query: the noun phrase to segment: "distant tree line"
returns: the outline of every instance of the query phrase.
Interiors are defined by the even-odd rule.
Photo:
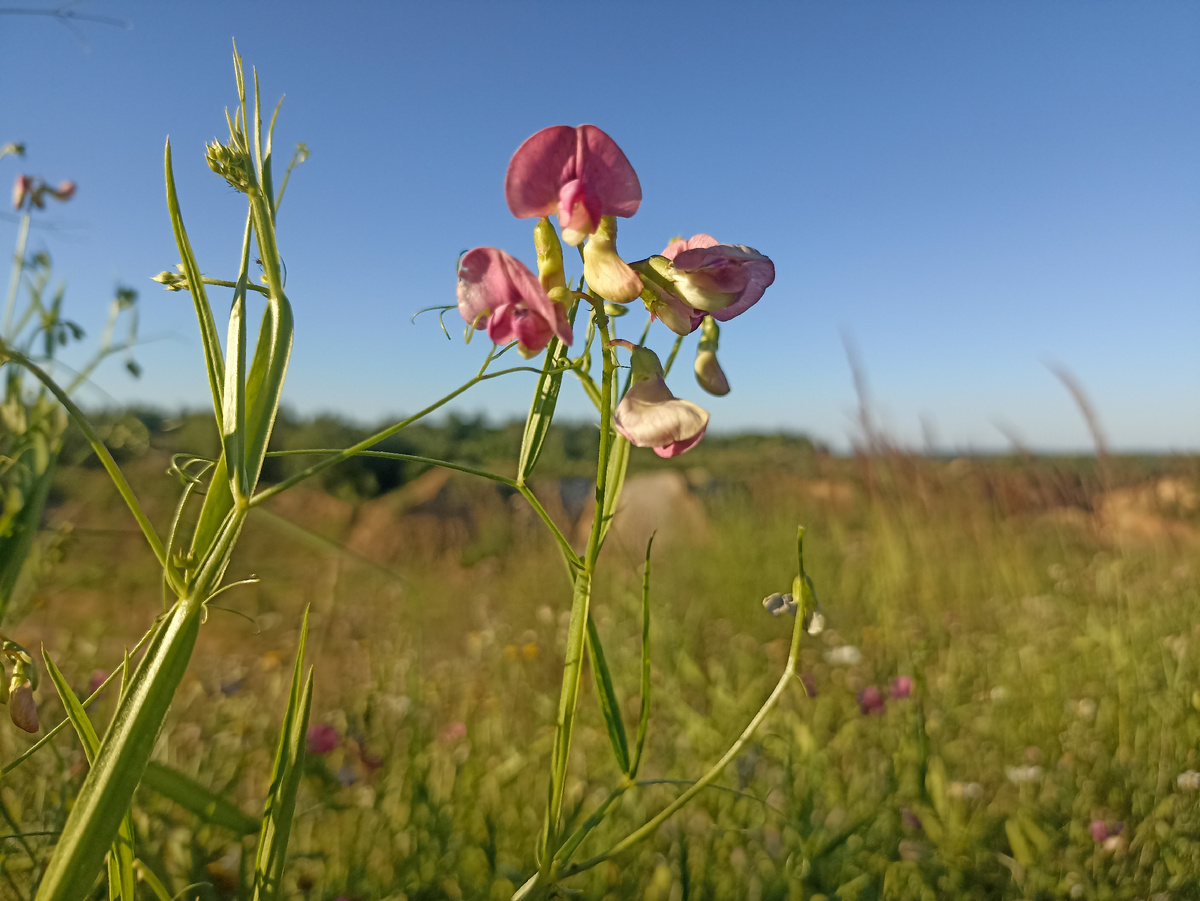
[[[524,422],[492,424],[483,415],[463,416],[452,413],[438,420],[421,422],[374,446],[374,450],[448,460],[510,475],[519,453]],[[149,408],[94,412],[91,418],[119,463],[154,452],[217,458],[221,442],[210,411],[173,414]],[[636,451],[631,460],[631,471],[659,468],[710,468],[724,472],[746,465],[810,469],[814,455],[826,451],[804,435],[780,434],[708,435],[692,452],[673,460],[662,460],[647,450]],[[313,485],[346,500],[370,499],[399,487],[429,469],[428,464],[374,457],[354,457],[316,476]],[[279,417],[271,439],[271,450],[338,449],[355,444],[390,423],[366,425],[328,414],[303,417],[284,409]],[[549,477],[592,476],[599,432],[595,424],[566,422],[553,425],[539,462],[539,474]],[[263,481],[277,482],[313,464],[318,456],[269,457],[263,469]],[[82,435],[72,428],[65,440],[63,459],[67,465],[98,465]]]

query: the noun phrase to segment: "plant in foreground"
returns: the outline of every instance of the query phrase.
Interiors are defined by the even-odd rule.
[[[107,854],[110,896],[132,899],[133,875],[151,872],[136,857],[128,809],[139,781],[179,801],[200,791],[183,776],[150,761],[151,749],[194,649],[197,632],[213,599],[247,581],[228,578],[232,555],[251,508],[342,461],[363,453],[454,469],[507,486],[521,495],[548,529],[562,557],[571,603],[544,818],[532,873],[513,897],[545,897],[562,880],[609,860],[646,837],[721,774],[742,750],[793,679],[802,635],[820,631],[822,620],[803,560],[803,528],[798,535],[797,575],[774,611],[795,615],[787,663],[778,684],[729,749],[678,797],[610,847],[577,861],[581,848],[623,794],[636,789],[650,716],[650,544],[643,577],[640,712],[631,741],[592,608],[598,560],[624,485],[631,447],[649,447],[665,458],[684,453],[703,439],[710,415],[696,404],[675,397],[665,383],[685,336],[704,324],[695,375],[715,395],[729,390],[716,360],[717,325],[749,310],[775,278],[771,260],[746,246],[720,244],[708,234],[670,242],[664,252],[630,264],[616,252],[617,217],[633,216],[641,202],[637,175],[615,141],[595,126],[553,126],[524,141],[511,160],[504,185],[509,208],[517,217],[533,217],[537,274],[500,248],[476,247],[459,258],[456,305],[470,332],[485,328],[492,343],[476,376],[417,413],[347,448],[283,451],[317,458],[303,470],[267,488],[259,484],[291,351],[293,323],[276,236],[276,218],[291,169],[308,155],[301,144],[277,190],[273,177],[272,123],[263,129],[256,77],[251,104],[236,51],[238,106],[228,119],[229,139],[207,146],[208,166],[247,199],[247,215],[236,279],[206,278],[192,251],[175,186],[170,144],[165,159],[167,201],[181,263],[155,278],[171,291],[188,291],[196,313],[221,448],[218,459],[178,456],[172,468],[182,485],[176,514],[165,540],[157,534],[106,448],[52,377],[27,354],[6,345],[3,358],[32,372],[81,425],[145,535],[162,569],[164,608],[149,632],[136,670],[125,660],[117,710],[102,739],[97,739],[80,702],[56,675],[55,683],[92,764],[39,888],[38,901],[74,901],[88,894]],[[482,382],[524,370],[539,375],[514,477],[416,455],[386,453],[370,449]],[[341,740],[332,727],[307,725],[312,683],[302,674],[303,636],[262,819],[248,819],[223,799],[187,807],[210,819],[221,810],[228,828],[260,834],[254,865],[244,890],[258,900],[277,895],[305,753],[325,754]],[[570,373],[597,409],[599,428],[594,511],[585,546],[579,552],[546,513],[530,484],[553,417],[563,378]],[[566,785],[585,657],[591,672],[617,770],[609,797],[580,821],[565,814]],[[618,337],[615,316],[637,298],[650,314],[637,341]],[[665,365],[644,345],[656,319],[677,334]],[[222,347],[208,289],[232,290],[226,338]],[[526,359],[544,353],[541,365],[496,369],[494,363],[514,346]],[[249,297],[266,297],[257,341],[248,341]],[[562,242],[579,247],[583,275],[568,280]],[[619,384],[618,349],[630,352],[630,377]],[[453,723],[439,737],[451,743],[465,735],[465,724]],[[251,280],[251,261],[261,264],[263,285]],[[548,216],[558,213],[562,240]]]

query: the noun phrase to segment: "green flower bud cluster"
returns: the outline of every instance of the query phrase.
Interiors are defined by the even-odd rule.
[[[189,286],[182,264],[176,264],[177,273],[165,270],[152,277],[152,280],[162,284],[168,291],[174,291],[187,290]]]

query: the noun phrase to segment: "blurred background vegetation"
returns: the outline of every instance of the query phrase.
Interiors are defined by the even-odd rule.
[[[938,459],[907,453],[876,439],[853,456],[835,457],[800,435],[709,436],[695,451],[670,461],[635,451],[625,501],[606,548],[595,612],[628,720],[636,717],[642,562],[646,537],[656,529],[652,579],[653,712],[642,785],[581,849],[580,860],[603,850],[681,791],[738,734],[780,673],[791,624],[765,613],[760,600],[791,585],[796,524],[808,526],[807,559],[829,626],[804,644],[800,663],[811,698],[797,684],[722,781],[640,847],[571,881],[588,898],[1200,898],[1200,580],[1200,461],[1196,457],[1008,456]],[[155,756],[254,811],[261,808],[302,607],[313,606],[309,653],[317,668],[313,723],[327,728],[297,806],[285,894],[297,898],[506,898],[524,878],[540,823],[570,596],[553,543],[520,501],[493,484],[411,463],[359,458],[255,511],[229,576],[262,580],[224,594],[211,614]],[[78,438],[68,432],[43,527],[59,536],[59,555],[10,633],[30,649],[42,641],[80,691],[138,639],[162,603],[158,571],[126,511]],[[0,897],[27,898],[87,766],[68,734],[0,782],[9,835],[0,846]],[[206,899],[233,898],[246,841],[142,789],[135,814],[139,854],[172,891]],[[211,413],[172,415],[132,409],[95,417],[155,524],[168,523],[180,485],[166,473],[171,453],[218,453]],[[506,470],[519,449],[520,426],[456,418],[408,429],[379,448]],[[569,536],[588,509],[595,426],[556,426],[534,490]],[[567,809],[583,817],[616,782],[603,723],[587,678]],[[344,447],[372,430],[349,422],[282,416],[273,449]],[[10,760],[33,739],[0,729],[0,760]],[[307,462],[293,457],[271,459],[264,480],[280,480]],[[41,690],[43,724],[62,718],[57,699]],[[101,724],[115,705],[115,691],[94,714]]]

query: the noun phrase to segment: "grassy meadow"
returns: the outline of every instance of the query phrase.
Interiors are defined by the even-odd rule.
[[[652,713],[640,785],[622,795],[616,815],[590,835],[576,859],[595,856],[654,814],[722,754],[764,700],[782,670],[793,620],[764,612],[762,598],[792,585],[797,524],[807,526],[806,563],[824,608],[826,631],[803,641],[799,679],[725,776],[642,844],[568,880],[583,898],[705,899],[1200,898],[1200,465],[1195,458],[931,459],[887,450],[835,459],[797,438],[708,438],[690,455],[668,462],[635,450],[623,510],[607,543],[593,609],[630,729],[638,718],[644,540],[656,528],[651,577]],[[571,593],[554,544],[521,501],[490,484],[406,464],[355,461],[251,514],[228,578],[259,578],[216,599],[154,755],[257,814],[262,809],[304,607],[312,608],[308,653],[316,671],[308,770],[300,791],[282,897],[312,899],[507,899],[527,876],[542,818]],[[37,588],[7,631],[29,649],[44,645],[80,695],[99,671],[112,671],[162,608],[158,568],[105,474],[67,446],[48,512],[50,551]],[[28,899],[88,767],[70,731],[0,780],[5,837],[0,847],[0,898]],[[233,899],[254,843],[141,787],[133,813],[138,855],[178,898]],[[173,450],[217,451],[210,419],[165,420],[110,416],[104,431],[155,524],[168,523],[179,484],[165,472]],[[534,491],[566,530],[586,513],[595,430],[557,428]],[[581,822],[615,786],[619,775],[587,673],[566,808]],[[457,421],[403,432],[392,448],[504,469],[521,431]],[[285,422],[274,438],[279,449],[347,444],[349,425]],[[0,761],[9,762],[35,739],[0,728]],[[51,687],[38,691],[43,731],[64,717]],[[117,703],[114,684],[91,713],[100,730]],[[283,478],[292,458],[274,458],[263,478]]]

